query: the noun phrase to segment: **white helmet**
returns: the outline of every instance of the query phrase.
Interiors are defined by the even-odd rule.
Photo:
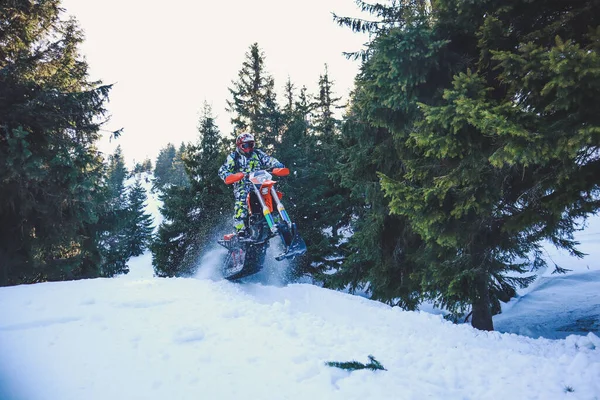
[[[250,154],[254,150],[255,140],[253,135],[249,133],[245,132],[237,136],[236,142],[236,146],[238,150],[241,154]]]

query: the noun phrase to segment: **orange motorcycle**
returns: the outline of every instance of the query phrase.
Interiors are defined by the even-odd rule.
[[[224,182],[230,184],[246,179],[251,189],[246,199],[248,207],[247,234],[243,237],[233,234],[225,235],[218,243],[225,247],[228,251],[222,271],[225,278],[231,280],[236,280],[256,273],[263,268],[267,249],[272,238],[279,236],[283,246],[283,252],[275,258],[279,261],[286,259],[291,259],[305,254],[307,249],[304,241],[298,233],[296,226],[289,217],[282,202],[282,193],[275,189],[276,181],[272,180],[273,175],[280,177],[289,175],[289,168],[273,168],[270,174],[267,170],[259,170],[246,174],[241,172],[229,175]],[[273,214],[276,209],[278,214]]]

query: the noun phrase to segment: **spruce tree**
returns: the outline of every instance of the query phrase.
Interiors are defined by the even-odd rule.
[[[169,142],[165,148],[161,149],[158,156],[155,164],[153,189],[156,190],[162,191],[171,186],[185,186],[189,185],[189,181],[185,171],[185,168],[183,160],[186,149],[186,145],[182,142],[177,150],[174,145]]]
[[[188,276],[194,272],[197,266],[193,255],[197,255],[194,239],[189,226],[194,224],[193,218],[195,214],[195,199],[189,187],[171,186],[160,197],[163,203],[160,211],[165,219],[159,226],[155,238],[150,247],[153,255],[152,261],[155,274],[161,277]]]
[[[365,292],[375,299],[410,310],[416,309],[421,300],[421,291],[418,279],[414,278],[414,272],[420,268],[423,247],[420,239],[412,230],[406,219],[389,213],[389,201],[384,196],[379,181],[378,172],[391,173],[401,168],[402,164],[394,150],[393,140],[389,131],[382,128],[376,128],[365,122],[368,113],[361,107],[359,94],[355,93],[352,109],[345,119],[341,130],[340,149],[340,157],[332,176],[343,187],[349,190],[349,204],[345,207],[351,218],[349,226],[344,233],[349,239],[339,246],[341,264],[335,273],[328,276],[325,282],[327,287]]]
[[[107,177],[107,186],[114,203],[113,207],[117,207],[124,208],[124,204],[126,203],[125,190],[125,180],[128,175],[122,150],[120,144],[115,150],[115,152],[109,156],[108,160]]]
[[[141,255],[150,244],[152,239],[153,226],[153,220],[151,215],[145,212],[146,207],[147,195],[144,188],[138,180],[130,189],[128,195],[127,223],[127,227],[125,231],[128,255],[133,257]]]
[[[154,178],[153,189],[162,190],[172,179],[172,169],[175,158],[177,152],[175,147],[172,143],[168,143],[166,147],[165,147],[160,150],[155,163],[154,174]]]
[[[152,161],[148,158],[146,158],[142,164],[142,172],[151,172],[152,170]]]
[[[282,111],[284,118],[285,124],[287,125],[294,111],[295,95],[295,91],[296,87],[292,82],[290,77],[288,75],[288,79],[285,84],[284,89],[285,103]]]
[[[254,134],[262,146],[271,150],[278,138],[281,126],[279,109],[276,100],[273,78],[265,71],[265,56],[257,43],[253,43],[246,54],[237,80],[232,82],[233,86],[229,90],[233,99],[227,101],[228,106],[227,110],[233,114],[231,121],[234,128],[233,137],[244,131],[249,131]]]
[[[310,237],[310,223],[307,217],[309,210],[308,194],[311,190],[309,178],[313,159],[310,147],[309,138],[311,127],[309,120],[311,106],[306,87],[302,87],[298,99],[293,97],[293,84],[288,79],[286,101],[283,117],[286,122],[281,141],[277,151],[277,156],[291,171],[290,176],[278,179],[278,189],[285,195],[283,199],[286,209],[292,220],[296,223],[301,235],[305,240],[308,247],[313,246]],[[293,261],[292,269],[298,274],[311,273],[312,248],[306,255]]]
[[[230,229],[231,219],[233,212],[233,198],[231,187],[224,185],[216,173],[223,163],[231,149],[226,146],[213,116],[211,107],[205,103],[198,130],[199,134],[197,143],[191,146],[184,161],[188,175],[192,182],[192,189],[197,199],[197,205],[201,211],[200,220],[196,233],[198,240],[202,245],[200,250],[203,251],[213,243],[215,233],[221,229]]]
[[[186,156],[186,152],[188,151],[186,144],[182,142],[174,157],[173,162],[171,169],[171,175],[170,184],[178,186],[185,186],[189,185],[189,181],[188,176],[186,172],[184,160]]]
[[[173,186],[165,189],[161,211],[166,220],[159,226],[156,238],[151,247],[153,254],[153,264],[155,272],[158,276],[184,276],[195,272],[200,254],[213,244],[222,223],[229,218],[232,213],[233,204],[231,194],[218,177],[216,172],[225,158],[221,138],[209,105],[205,104],[199,127],[199,143],[189,147],[183,160],[190,183],[190,186]]]
[[[354,108],[373,129],[379,129],[391,138],[392,157],[401,160],[399,167],[389,171],[376,165],[391,212],[407,221],[412,232],[423,241],[419,267],[412,275],[420,280],[423,293],[454,312],[473,312],[472,325],[480,329],[493,329],[492,314],[500,311],[499,302],[515,294],[515,287],[525,285],[533,279],[532,275],[517,275],[540,266],[540,240],[547,239],[577,255],[572,236],[577,220],[598,209],[597,111],[594,99],[597,95],[597,34],[587,28],[598,26],[598,4],[578,1],[567,4],[563,2],[519,1],[509,5],[492,2],[477,3],[437,1],[426,7],[420,3],[395,4],[389,7],[361,5],[381,18],[379,22],[365,25],[349,19],[340,19],[341,23],[373,33],[358,79]]]
[[[105,206],[99,216],[97,227],[102,258],[100,263],[101,267],[101,276],[107,277],[128,272],[126,263],[130,256],[128,230],[131,223],[127,190],[125,186],[125,180],[128,175],[121,148],[120,145],[108,159],[106,184],[107,192]]]
[[[281,136],[284,128],[285,121],[281,110],[277,101],[277,97],[274,88],[274,80],[270,78],[267,86],[265,100],[262,110],[261,124],[256,127],[258,133],[260,131],[261,142],[262,146],[268,151],[272,152],[279,147],[278,145],[281,140]]]
[[[288,195],[287,207],[300,232],[310,250],[306,255],[295,261],[296,272],[311,274],[316,277],[320,277],[319,273],[337,264],[340,257],[337,247],[340,241],[340,230],[349,223],[350,214],[347,205],[349,190],[340,187],[339,182],[330,176],[339,157],[337,142],[339,138],[338,121],[333,114],[339,100],[333,94],[333,83],[326,72],[319,79],[320,95],[312,102],[304,86],[301,90],[298,100],[291,103],[293,85],[288,80],[287,91],[287,104],[284,118],[287,122],[278,154],[294,174],[282,180],[280,188]]]
[[[79,55],[78,47],[84,38],[74,19],[63,20],[58,0],[42,1],[2,2],[0,6],[0,139],[0,266],[0,285],[5,285],[98,276],[101,256],[94,227],[102,210],[105,194],[103,186],[104,170],[101,157],[95,146],[105,111],[104,105],[111,87],[88,80],[87,65]]]
[[[134,167],[132,171],[131,172],[132,176],[138,174],[146,172],[152,172],[152,164],[151,159],[147,158],[142,162],[136,162]]]
[[[319,132],[319,139],[323,142],[331,146],[336,134],[336,130],[339,122],[335,117],[335,109],[340,107],[338,103],[342,99],[334,96],[333,88],[334,82],[330,79],[327,66],[326,64],[324,74],[319,77],[318,87],[319,89],[319,93],[313,107],[315,111],[314,123],[316,131]]]
[[[305,176],[307,182],[301,188],[306,206],[306,210],[303,214],[308,217],[306,223],[309,227],[306,240],[311,244],[311,265],[318,266],[320,271],[328,270],[336,267],[342,256],[337,249],[342,240],[341,230],[349,225],[351,216],[349,205],[349,190],[341,186],[338,177],[333,175],[342,155],[339,144],[340,136],[339,121],[335,115],[335,110],[339,108],[339,102],[341,98],[335,96],[333,88],[334,83],[329,76],[326,64],[325,71],[319,78],[318,85],[318,93],[311,106],[311,116],[312,126],[306,143],[308,158],[308,172]]]

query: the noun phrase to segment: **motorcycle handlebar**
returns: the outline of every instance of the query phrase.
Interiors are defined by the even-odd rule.
[[[243,172],[239,172],[237,173],[231,174],[226,177],[225,179],[225,183],[229,185],[230,184],[232,184],[241,180],[245,177],[245,174]]]
[[[284,167],[282,168],[273,168],[272,171],[273,175],[281,177],[286,176],[288,176],[290,173],[289,169]]]
[[[228,175],[225,179],[225,183],[229,185],[237,182],[243,179],[248,175],[242,172],[232,174]],[[273,173],[273,175],[280,177],[287,176],[288,176],[290,172],[288,168],[273,168],[269,170]]]

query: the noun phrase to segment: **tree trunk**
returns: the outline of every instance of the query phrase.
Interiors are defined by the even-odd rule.
[[[475,279],[475,298],[472,303],[472,326],[477,329],[489,331],[494,331],[490,305],[490,301],[488,279],[488,275],[482,274]]]

